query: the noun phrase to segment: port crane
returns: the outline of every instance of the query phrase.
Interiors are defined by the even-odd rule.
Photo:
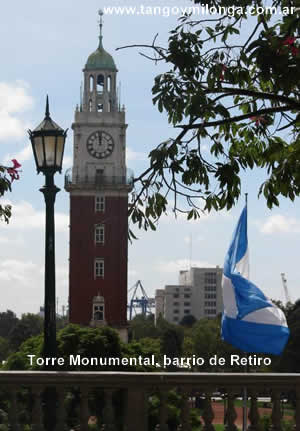
[[[149,315],[154,313],[152,311],[155,307],[155,298],[149,298],[140,280],[139,280],[128,290],[128,294],[132,292],[131,298],[127,307],[129,310],[129,320],[132,320],[134,314],[138,314]]]

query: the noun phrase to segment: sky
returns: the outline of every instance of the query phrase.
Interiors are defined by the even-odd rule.
[[[98,47],[98,9],[113,6],[137,6],[134,0],[88,1],[71,0],[44,2],[29,0],[22,2],[12,0],[2,5],[0,18],[1,58],[0,85],[0,162],[8,166],[15,157],[22,165],[21,179],[13,183],[12,192],[5,195],[1,202],[10,202],[14,208],[10,224],[0,223],[0,287],[1,291],[0,312],[10,308],[19,315],[28,312],[37,313],[44,300],[44,227],[45,219],[43,195],[38,191],[44,182],[43,174],[37,176],[27,131],[36,127],[44,117],[45,99],[49,93],[51,118],[64,128],[69,128],[64,158],[63,175],[56,174],[55,181],[61,190],[56,199],[56,270],[59,313],[68,300],[69,195],[63,188],[64,173],[72,164],[73,137],[71,127],[75,108],[79,98],[83,67],[90,53]],[[169,126],[165,114],[160,114],[152,103],[151,92],[154,76],[168,69],[162,64],[156,65],[139,54],[140,49],[131,48],[114,51],[118,47],[135,44],[150,44],[158,32],[158,44],[165,44],[169,32],[176,24],[177,16],[169,16],[166,9],[162,15],[130,15],[104,14],[104,48],[112,54],[119,70],[118,79],[121,83],[121,102],[126,105],[127,137],[127,165],[138,176],[148,165],[147,155],[152,148],[176,133]],[[129,273],[129,289],[140,279],[149,296],[154,296],[155,290],[178,282],[178,272],[193,266],[222,266],[233,231],[244,203],[242,198],[234,210],[210,214],[196,221],[187,221],[181,216],[175,218],[172,212],[162,218],[155,232],[137,232],[138,240],[129,245],[128,269]],[[299,200],[293,203],[287,200],[280,200],[280,208],[269,211],[263,198],[257,199],[257,186],[264,176],[260,171],[243,173],[242,182],[243,192],[248,192],[248,232],[250,252],[250,278],[271,298],[285,301],[280,273],[285,272],[291,300],[298,299],[300,269],[298,263],[300,232]],[[148,5],[165,7],[190,6],[189,0],[147,0]]]

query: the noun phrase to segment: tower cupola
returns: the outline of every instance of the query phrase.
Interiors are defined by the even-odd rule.
[[[103,36],[102,32],[103,22],[103,12],[99,9],[100,25],[99,44],[97,50],[90,54],[83,70],[84,74],[84,84],[83,105],[82,110],[85,112],[115,112],[118,110],[117,103],[116,80],[117,68],[113,58],[103,47]]]

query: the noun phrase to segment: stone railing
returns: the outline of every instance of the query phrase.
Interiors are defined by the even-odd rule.
[[[255,373],[251,374],[233,373],[144,373],[104,372],[0,372],[0,409],[2,409],[2,420],[13,431],[28,429],[36,431],[44,431],[44,414],[55,418],[56,426],[51,428],[46,422],[46,429],[52,429],[56,431],[73,429],[83,431],[87,431],[93,415],[99,417],[101,423],[97,429],[109,431],[144,431],[159,430],[163,431],[180,430],[193,431],[190,421],[190,410],[195,400],[195,396],[201,397],[203,405],[200,411],[203,431],[214,431],[213,419],[212,394],[216,391],[220,391],[226,399],[226,431],[237,431],[236,420],[237,416],[234,401],[247,388],[249,402],[248,419],[248,430],[253,431],[260,430],[257,396],[271,397],[270,431],[282,431],[281,397],[285,394],[292,394],[295,404],[294,427],[295,431],[300,431],[300,374],[269,374]],[[175,428],[170,425],[167,399],[170,390],[176,390],[180,413],[180,422]],[[157,406],[159,411],[157,422],[148,426],[148,411],[149,401],[155,397],[158,401]],[[50,408],[45,394],[45,388],[50,388],[55,399]]]

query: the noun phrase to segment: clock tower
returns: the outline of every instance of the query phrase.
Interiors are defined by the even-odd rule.
[[[128,220],[127,212],[128,206],[128,194],[131,189],[131,181],[127,176],[125,155],[126,143],[126,134],[125,109],[120,109],[116,88],[117,70],[114,60],[110,54],[104,50],[102,40],[102,14],[100,11],[100,32],[98,48],[88,58],[83,70],[84,78],[82,101],[75,113],[75,120],[72,126],[74,133],[73,168],[66,173],[65,188],[70,194],[69,314],[70,322],[94,326],[108,325],[117,328],[122,338],[126,338],[127,330],[127,274]]]

